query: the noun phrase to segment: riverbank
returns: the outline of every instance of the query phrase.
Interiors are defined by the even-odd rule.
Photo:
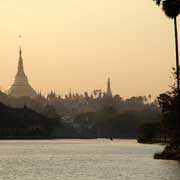
[[[166,145],[166,146],[162,152],[158,152],[154,154],[154,159],[172,160],[176,160],[180,162],[180,148],[175,147],[168,145],[170,141],[168,140],[159,139],[153,140],[146,140],[138,139],[138,141],[137,139],[138,143],[143,144],[159,144]]]
[[[160,139],[146,139],[138,138],[137,141],[138,143],[143,144],[164,144],[162,145],[166,144],[169,144],[170,142],[170,140]]]
[[[176,148],[171,146],[166,146],[163,151],[159,153],[155,153],[154,155],[154,159],[158,159],[171,160],[178,160],[180,163],[180,148]]]

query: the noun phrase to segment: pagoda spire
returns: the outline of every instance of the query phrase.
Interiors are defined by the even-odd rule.
[[[33,88],[31,86],[28,81],[28,79],[24,71],[23,59],[22,54],[22,50],[20,46],[19,50],[19,54],[18,67],[16,75],[14,79],[14,81],[12,85],[11,86],[8,91],[8,95],[16,97],[36,97],[37,95],[37,94]]]
[[[22,54],[22,50],[20,46],[19,51],[19,55],[18,68],[17,75],[24,75],[25,73],[24,72],[24,68]]]
[[[108,76],[107,87],[107,96],[111,96],[112,97],[111,84],[110,78]]]

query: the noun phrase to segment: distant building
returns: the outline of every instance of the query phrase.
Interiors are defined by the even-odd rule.
[[[35,91],[30,85],[28,81],[28,79],[24,71],[23,63],[22,52],[21,48],[20,47],[19,54],[19,59],[17,73],[14,79],[14,82],[13,83],[7,92],[7,93],[9,96],[18,97],[30,97],[32,98],[37,96],[36,92]]]
[[[107,89],[106,96],[110,97],[114,96],[112,94],[111,87],[111,83],[110,78],[108,78],[107,85]]]

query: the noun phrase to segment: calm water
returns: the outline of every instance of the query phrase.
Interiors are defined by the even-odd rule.
[[[180,165],[174,161],[152,160],[153,153],[162,150],[163,147],[158,145],[142,145],[138,144],[134,141],[116,140],[118,141],[100,140],[55,140],[50,141],[0,141],[0,180],[180,180]]]

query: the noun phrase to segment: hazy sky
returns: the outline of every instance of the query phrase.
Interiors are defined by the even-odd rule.
[[[0,84],[1,88],[6,89],[11,84],[17,68],[18,54],[18,48],[21,43],[23,51],[25,70],[31,84],[35,90],[46,93],[52,89],[62,94],[67,93],[71,87],[73,92],[79,92],[90,91],[94,89],[106,89],[106,83],[108,76],[111,77],[113,94],[117,93],[124,97],[150,94],[155,95],[168,89],[169,79],[171,67],[175,65],[174,40],[173,21],[166,18],[160,9],[150,0],[133,0],[131,1],[117,0],[36,0],[0,0],[0,58],[1,62],[0,69]],[[23,36],[22,40],[17,39],[19,34]]]

